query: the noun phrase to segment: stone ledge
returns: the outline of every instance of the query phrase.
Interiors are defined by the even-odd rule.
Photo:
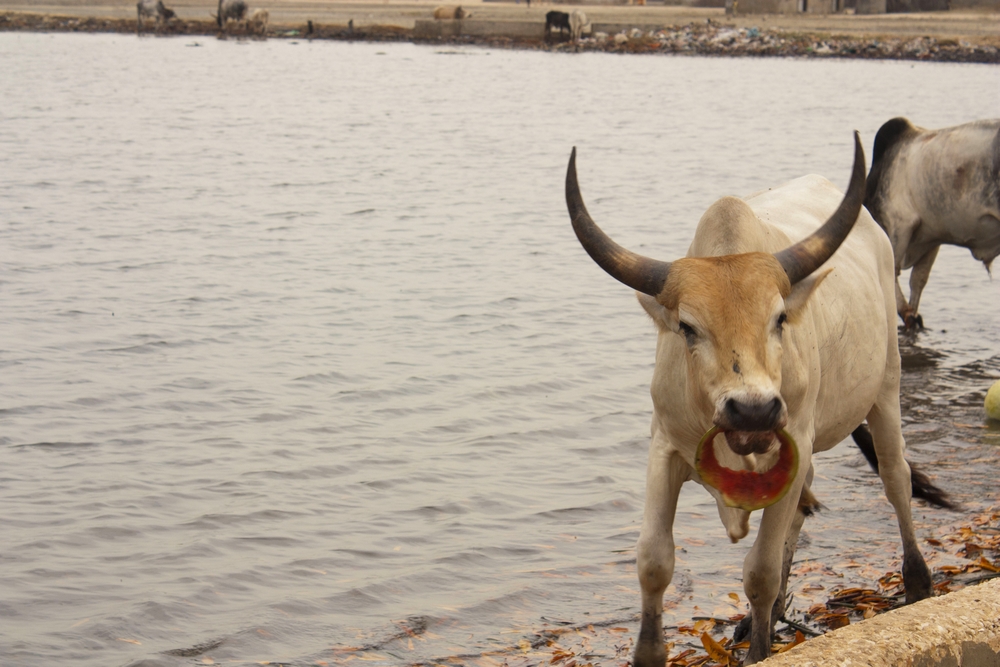
[[[759,664],[768,667],[1000,667],[1000,579],[993,580],[897,609],[809,640],[783,654],[773,656]]]

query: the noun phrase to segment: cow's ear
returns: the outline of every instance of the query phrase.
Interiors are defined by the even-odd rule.
[[[785,310],[788,321],[793,324],[804,310],[806,304],[819,285],[833,270],[833,268],[828,268],[824,270],[815,272],[809,276],[801,280],[793,286],[790,294],[785,300]]]
[[[678,331],[678,319],[676,311],[669,310],[659,303],[654,297],[640,292],[636,292],[637,299],[642,307],[661,330],[676,332]]]

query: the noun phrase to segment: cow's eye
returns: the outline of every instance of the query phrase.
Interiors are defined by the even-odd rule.
[[[693,346],[697,339],[697,335],[693,327],[682,321],[679,324],[679,331],[686,339],[688,346]]]
[[[787,320],[787,314],[783,312],[778,316],[776,324],[776,329],[780,334],[783,330],[783,326]]]

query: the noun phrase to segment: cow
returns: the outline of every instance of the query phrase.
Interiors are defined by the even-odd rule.
[[[895,510],[903,546],[903,576],[907,603],[932,595],[931,575],[917,544],[911,513],[911,468],[905,460],[899,401],[900,361],[895,323],[892,250],[885,234],[862,207],[865,190],[865,160],[858,133],[854,133],[855,159],[846,195],[821,176],[809,175],[745,198],[725,197],[712,204],[701,218],[686,257],[669,262],[647,258],[619,246],[596,225],[583,202],[576,174],[576,148],[572,150],[566,180],[566,198],[572,225],[583,248],[602,269],[634,290],[658,331],[651,395],[653,406],[644,516],[637,545],[637,569],[642,595],[641,625],[634,658],[635,667],[663,666],[666,658],[662,629],[663,595],[673,576],[675,551],[672,529],[681,484],[694,479],[712,494],[729,538],[735,542],[748,535],[750,511],[764,507],[756,539],[744,561],[743,582],[750,609],[750,644],[745,664],[759,662],[769,656],[773,626],[783,612],[788,574],[802,522],[819,505],[809,488],[813,477],[812,454],[830,449],[850,435],[870,434],[886,496]],[[747,477],[754,493],[735,498],[731,481]],[[785,489],[764,498],[764,479]],[[723,468],[710,469],[708,451]]]
[[[468,18],[472,15],[460,6],[440,6],[435,9],[433,15],[435,19],[461,19]]]
[[[570,14],[569,21],[571,40],[575,43],[580,39],[584,31],[590,31],[590,26],[585,13],[579,10],[575,10]]]
[[[218,0],[218,5],[216,17],[218,28],[224,28],[227,21],[243,21],[247,15],[248,7],[246,0]]]
[[[266,33],[269,20],[269,11],[264,8],[255,8],[249,12],[246,20],[247,30],[251,34],[264,36]]]
[[[140,0],[137,4],[137,34],[141,34],[143,25],[143,18],[154,18],[158,29],[163,23],[176,17],[175,11],[165,7],[163,0]]]
[[[562,37],[564,29],[568,33],[572,34],[569,21],[571,16],[566,12],[552,10],[546,14],[545,37],[547,40],[551,38],[552,30],[557,27]]]
[[[866,184],[865,206],[888,235],[893,247],[897,278],[895,290],[897,311],[906,329],[923,328],[922,318],[918,313],[920,298],[941,245],[948,244],[967,248],[990,271],[992,262],[1000,253],[1000,120],[984,120],[939,130],[929,130],[913,126],[907,118],[897,117],[882,125],[875,137],[872,165]],[[898,278],[900,271],[911,268],[909,301],[905,300]]]

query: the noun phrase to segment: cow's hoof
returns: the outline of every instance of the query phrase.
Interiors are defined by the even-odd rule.
[[[910,312],[904,316],[904,329],[907,331],[916,331],[923,330],[924,328],[923,320],[921,315]]]
[[[664,667],[666,663],[667,653],[664,645],[661,643],[658,647],[654,646],[637,646],[633,660],[634,667]]]
[[[640,636],[636,648],[633,660],[633,667],[664,667],[666,663],[667,655],[666,647],[662,637],[662,630],[659,637],[646,637],[640,630]]]
[[[749,638],[752,627],[752,615],[749,611],[737,624],[734,630],[732,639],[734,643],[739,643]]]
[[[933,596],[933,584],[930,570],[920,555],[908,558],[905,554],[902,570],[905,594],[905,603],[910,604]]]

